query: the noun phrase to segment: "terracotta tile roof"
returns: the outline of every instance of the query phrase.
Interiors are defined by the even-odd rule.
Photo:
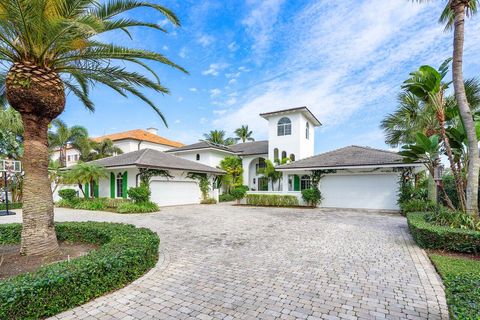
[[[141,141],[145,141],[169,146],[178,148],[184,146],[184,144],[180,142],[170,140],[149,132],[141,129],[135,129],[137,130],[132,130],[124,132],[116,133],[102,136],[94,138],[92,138],[93,141],[98,142],[107,139],[114,141],[129,139]]]

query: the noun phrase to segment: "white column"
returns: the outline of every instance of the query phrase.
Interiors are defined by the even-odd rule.
[[[284,189],[282,189],[284,193],[288,192],[288,172],[284,171],[283,171],[282,188]]]

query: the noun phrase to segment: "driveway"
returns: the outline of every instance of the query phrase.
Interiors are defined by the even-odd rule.
[[[224,205],[202,205],[163,208],[160,213],[140,215],[122,215],[111,213],[61,209],[56,210],[56,221],[90,220],[130,223],[157,231],[161,239],[159,264],[146,275],[122,289],[54,317],[60,319],[298,319],[446,319],[448,315],[443,288],[439,279],[425,253],[414,244],[408,232],[406,219],[398,215],[343,210],[259,208]],[[0,217],[0,223],[21,221],[19,215],[13,217]]]

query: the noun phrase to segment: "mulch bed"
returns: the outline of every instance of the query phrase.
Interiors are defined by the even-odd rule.
[[[86,255],[90,251],[97,248],[97,246],[89,244],[60,243],[60,249],[58,254],[46,257],[36,256],[28,256],[20,255],[20,245],[0,245],[0,280],[24,273],[31,272],[36,270],[43,266],[57,262],[71,259]]]

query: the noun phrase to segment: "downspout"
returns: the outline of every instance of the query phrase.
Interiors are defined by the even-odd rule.
[[[140,147],[142,142],[143,142],[141,139],[138,143],[137,150],[141,150]]]

